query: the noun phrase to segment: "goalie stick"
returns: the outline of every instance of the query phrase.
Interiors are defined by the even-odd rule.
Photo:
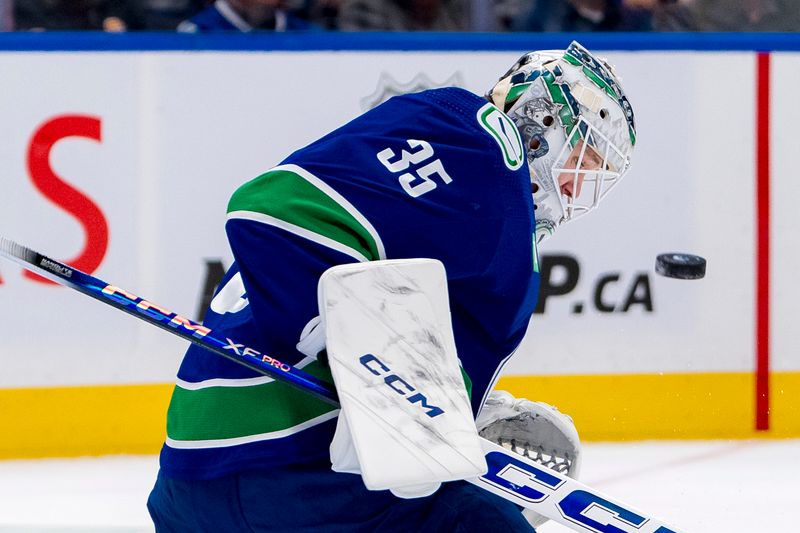
[[[672,528],[659,520],[612,499],[577,481],[485,439],[481,439],[481,445],[488,467],[486,474],[466,481],[578,531],[609,533],[678,533],[678,529]],[[253,370],[292,385],[328,403],[338,406],[338,397],[333,386],[271,356],[229,338],[219,339],[211,329],[122,289],[0,236],[0,254],[24,268],[128,313]]]
[[[128,313],[198,345],[216,354],[227,358],[270,377],[284,381],[330,404],[338,406],[338,397],[335,391],[326,383],[309,374],[249,347],[239,344],[228,338],[222,339],[214,335],[211,329],[124,290],[78,270],[68,265],[47,257],[8,239],[0,237],[0,255],[41,276],[68,287]]]

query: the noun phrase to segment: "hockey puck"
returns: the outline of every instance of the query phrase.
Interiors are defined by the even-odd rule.
[[[656,273],[666,277],[680,279],[700,279],[705,276],[707,260],[699,255],[672,252],[674,253],[669,253],[659,254],[656,259],[655,269]]]

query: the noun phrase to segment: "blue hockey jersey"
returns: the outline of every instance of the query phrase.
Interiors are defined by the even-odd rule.
[[[521,341],[535,305],[539,279],[534,234],[534,215],[527,163],[519,132],[507,116],[485,100],[463,89],[447,88],[396,97],[287,157],[281,164],[239,188],[229,202],[226,229],[235,262],[227,272],[208,311],[205,323],[223,338],[227,337],[293,364],[322,379],[332,381],[326,366],[296,350],[302,331],[318,315],[316,290],[319,276],[331,266],[348,262],[423,257],[439,259],[446,268],[455,342],[476,413],[506,360]],[[322,401],[191,345],[181,365],[168,414],[167,440],[162,450],[161,464],[164,475],[186,479],[206,479],[245,469],[314,460],[327,456],[338,411]]]

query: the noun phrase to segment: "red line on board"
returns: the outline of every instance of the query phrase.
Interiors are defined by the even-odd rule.
[[[764,431],[769,429],[770,319],[770,156],[770,52],[758,52],[757,57],[757,73],[756,77],[757,91],[756,118],[756,286],[756,317],[755,430]]]

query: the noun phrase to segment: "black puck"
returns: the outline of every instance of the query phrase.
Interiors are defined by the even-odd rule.
[[[679,279],[702,279],[705,275],[707,262],[705,258],[697,255],[683,253],[673,252],[660,254],[656,257],[655,271],[662,276]]]

